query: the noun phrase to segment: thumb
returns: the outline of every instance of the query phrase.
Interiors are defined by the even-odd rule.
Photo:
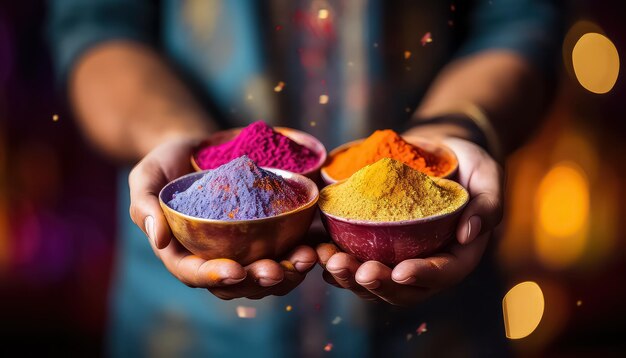
[[[131,200],[130,209],[130,215],[133,221],[148,237],[152,246],[161,249],[167,247],[171,239],[171,232],[168,224],[160,206],[157,195],[166,180],[158,165],[153,164],[148,160],[143,160],[134,167],[129,176],[129,184]]]
[[[501,167],[494,161],[490,159],[480,163],[472,174],[467,186],[470,193],[471,198],[468,205],[461,216],[457,230],[457,238],[459,242],[464,245],[470,243],[481,234],[493,230],[501,221],[503,212],[502,197],[502,189],[503,175]]]

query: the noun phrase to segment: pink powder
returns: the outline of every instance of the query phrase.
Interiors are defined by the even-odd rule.
[[[201,169],[214,169],[243,155],[247,155],[251,159],[259,166],[282,169],[298,173],[303,173],[315,166],[319,160],[319,156],[312,150],[275,131],[263,121],[257,121],[244,128],[237,137],[230,141],[219,145],[205,147],[199,150],[196,155],[196,162]]]

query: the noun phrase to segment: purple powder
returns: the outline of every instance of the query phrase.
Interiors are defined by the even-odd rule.
[[[307,201],[306,191],[300,185],[292,183],[273,173],[259,168],[251,159],[244,155],[206,173],[186,190],[175,194],[168,204],[173,209],[190,216],[201,218],[220,220],[244,220],[262,218],[277,215],[295,209]]]

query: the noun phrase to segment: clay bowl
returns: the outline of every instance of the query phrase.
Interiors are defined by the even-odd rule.
[[[294,210],[271,217],[247,220],[217,220],[198,218],[186,215],[171,208],[166,203],[170,201],[174,193],[183,191],[202,176],[204,172],[192,173],[181,177],[171,182],[164,187],[159,194],[160,204],[173,234],[184,247],[194,254],[207,260],[219,258],[226,258],[234,260],[241,264],[246,265],[263,258],[276,258],[295,246],[307,232],[313,219],[319,194],[317,187],[311,180],[301,175],[282,170],[270,168],[264,168],[302,187],[308,194],[307,202]]]
[[[323,224],[331,238],[343,251],[351,254],[363,262],[371,260],[379,261],[391,267],[407,259],[426,257],[440,250],[454,238],[460,216],[469,199],[467,192],[461,185],[451,180],[439,179],[438,184],[464,191],[467,199],[456,209],[451,213],[410,220],[390,222],[380,222],[348,219],[332,215],[321,210],[321,216]]]
[[[304,175],[312,180],[317,181],[320,176],[320,169],[327,159],[327,152],[323,144],[315,137],[305,132],[285,127],[274,127],[273,129],[279,133],[288,137],[297,143],[302,145],[310,149],[316,153],[319,158],[318,162],[315,166],[304,172],[296,174]],[[191,163],[193,168],[197,171],[202,171],[196,160],[196,155],[199,150],[207,146],[215,146],[232,140],[240,133],[243,128],[235,128],[216,132],[208,138],[200,143],[195,149],[191,157]]]
[[[458,160],[454,152],[448,147],[441,143],[426,139],[427,138],[412,138],[411,143],[440,158],[444,158],[452,164],[448,171],[439,176],[441,178],[451,179],[456,175],[458,167]],[[327,172],[325,167],[329,164],[335,156],[364,141],[366,139],[361,139],[346,143],[332,150],[328,155],[328,162],[321,169],[321,177],[325,184],[334,184],[340,180],[334,178]]]

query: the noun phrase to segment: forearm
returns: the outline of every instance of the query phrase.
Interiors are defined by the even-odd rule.
[[[136,160],[142,157],[162,141],[172,137],[203,137],[213,129],[204,112],[189,92],[154,51],[139,44],[128,42],[110,42],[96,47],[85,54],[77,64],[69,81],[70,99],[79,122],[84,131],[94,144],[111,157],[124,160]]]
[[[415,120],[454,113],[469,105],[473,105],[483,110],[494,130],[504,155],[511,152],[527,138],[537,126],[548,102],[546,98],[547,90],[540,77],[522,57],[511,52],[503,51],[488,51],[454,61],[445,67],[432,86],[424,100],[413,116]],[[470,135],[465,129],[450,125],[437,125],[436,128],[418,128],[414,132],[438,131],[465,138]]]

